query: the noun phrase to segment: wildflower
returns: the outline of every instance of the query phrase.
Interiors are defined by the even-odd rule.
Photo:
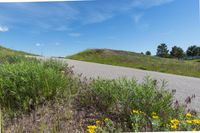
[[[137,110],[132,110],[132,113],[137,114],[139,114],[139,111]]]
[[[155,115],[153,115],[152,118],[155,119],[159,119],[159,116]]]
[[[100,123],[100,121],[98,120],[96,120],[96,125],[99,125]]]
[[[87,128],[88,133],[95,133],[95,129],[98,128],[94,125],[91,125],[87,126],[88,130]]]
[[[200,126],[200,120],[193,120],[191,121],[195,124],[199,124]]]
[[[107,122],[109,121],[109,118],[105,118],[104,121]]]
[[[156,115],[158,115],[154,112],[151,113],[152,116]]]
[[[191,124],[192,124],[192,120],[186,120],[186,123]]]
[[[180,121],[176,119],[174,119],[169,122],[173,123],[171,124],[178,125]]]
[[[187,117],[192,117],[192,114],[191,113],[187,113],[186,116]]]
[[[171,127],[173,129],[177,129],[177,125],[176,124],[172,124]]]

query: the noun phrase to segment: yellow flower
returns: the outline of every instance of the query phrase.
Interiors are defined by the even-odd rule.
[[[178,125],[179,124],[179,120],[175,119],[171,119],[173,120],[169,121],[173,124]]]
[[[137,110],[132,110],[132,113],[137,114],[139,114],[139,111]]]
[[[107,122],[109,121],[109,118],[105,118],[104,121]]]
[[[192,117],[192,114],[191,113],[187,113],[186,116],[187,117]]]
[[[87,128],[88,133],[95,133],[95,129],[98,128],[94,125],[91,125],[87,126],[88,130]]]
[[[155,115],[153,115],[152,118],[155,119],[159,119],[159,116]]]
[[[186,123],[191,124],[192,124],[192,120],[186,120]]]
[[[154,112],[152,112],[151,115],[153,116],[154,115],[158,115]]]
[[[177,125],[176,124],[172,124],[174,125],[171,125],[172,130],[173,129],[177,129]]]
[[[86,127],[89,129],[94,129],[98,128],[94,125],[90,125]]]
[[[100,121],[98,120],[96,120],[96,124],[99,125],[100,123]]]
[[[200,126],[200,120],[193,120],[194,125],[195,124],[199,124]]]

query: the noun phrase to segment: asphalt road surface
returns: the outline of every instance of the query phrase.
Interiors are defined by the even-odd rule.
[[[143,82],[144,77],[149,76],[154,79],[158,81],[162,81],[163,80],[167,81],[167,89],[171,91],[176,90],[175,96],[176,97],[174,98],[183,103],[188,96],[196,95],[195,96],[195,97],[192,101],[192,103],[187,106],[191,109],[194,109],[199,112],[200,112],[200,78],[195,78],[191,77],[168,74],[157,72],[142,70],[124,67],[100,64],[96,63],[92,63],[81,61],[72,60],[66,59],[60,59],[58,60],[66,61],[69,65],[70,66],[74,66],[73,71],[74,69],[75,74],[81,74],[86,77],[89,78],[96,78],[98,77],[108,79],[113,79],[121,77],[134,78],[139,82]]]

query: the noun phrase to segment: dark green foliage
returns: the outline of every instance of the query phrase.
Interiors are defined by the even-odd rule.
[[[166,44],[164,43],[160,44],[157,48],[157,54],[156,55],[160,57],[166,57],[164,58],[168,57],[168,53],[169,51]]]
[[[145,55],[146,54],[147,55],[151,55],[151,52],[150,51],[146,51]]]
[[[170,51],[170,55],[175,58],[179,58],[177,59],[183,58],[184,54],[184,52],[182,48],[175,46],[171,48],[173,49]]]
[[[187,51],[186,52],[187,56],[200,56],[200,47],[199,47],[195,45],[188,47]]]

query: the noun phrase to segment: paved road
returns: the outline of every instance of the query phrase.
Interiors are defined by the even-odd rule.
[[[66,59],[67,63],[71,66],[74,66],[73,71],[77,74],[83,73],[83,76],[95,78],[99,77],[108,79],[112,79],[122,77],[135,78],[140,82],[142,82],[145,76],[150,76],[154,79],[158,80],[158,81],[162,80],[166,80],[168,82],[166,87],[170,90],[176,89],[176,92],[175,97],[179,100],[183,102],[184,102],[187,97],[192,95],[195,94],[195,98],[190,106],[190,108],[196,109],[199,113],[200,111],[200,78],[195,78],[191,77],[181,76],[171,74],[167,74],[156,72],[141,70],[130,68],[114,66],[101,64],[85,62],[81,61],[71,60]]]
[[[66,61],[69,65],[70,66],[74,66],[73,71],[77,74],[83,74],[83,76],[94,78],[101,77],[101,78],[112,79],[121,77],[134,78],[138,80],[138,82],[142,82],[145,76],[150,76],[154,79],[159,80],[157,81],[165,80],[168,82],[167,87],[167,89],[171,90],[176,89],[175,99],[176,97],[180,102],[184,102],[187,97],[192,95],[195,94],[195,98],[192,102],[192,104],[188,107],[195,109],[199,112],[200,112],[200,78],[195,78],[191,77],[181,76],[170,74],[168,74],[157,72],[148,71],[130,68],[124,67],[114,66],[101,64],[93,63],[86,62],[73,60],[66,59],[62,59],[60,60]]]

